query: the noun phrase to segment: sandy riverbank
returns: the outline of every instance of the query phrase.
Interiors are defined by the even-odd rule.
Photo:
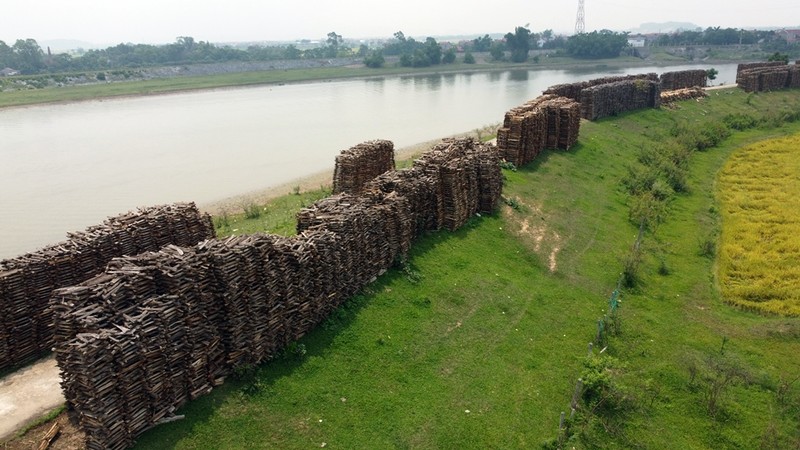
[[[290,182],[272,186],[266,186],[262,189],[234,196],[218,201],[198,205],[199,209],[212,215],[217,215],[223,212],[236,213],[242,212],[244,205],[254,204],[264,204],[275,198],[291,193],[299,187],[301,192],[332,186],[332,181],[335,161],[332,159],[330,168],[326,171],[314,173],[294,180]],[[429,150],[442,139],[436,139],[404,147],[395,149],[395,161],[399,161],[412,159]],[[477,137],[475,130],[451,136],[449,137]],[[494,134],[495,125],[483,129],[483,134]]]

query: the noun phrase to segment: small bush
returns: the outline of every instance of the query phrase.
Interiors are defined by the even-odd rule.
[[[729,114],[724,117],[723,121],[727,127],[736,130],[741,131],[753,128],[758,125],[758,120],[754,117],[748,114],[742,113],[735,113],[733,114]]]
[[[715,256],[717,247],[717,234],[713,232],[707,235],[700,240],[698,244],[699,248],[699,255],[710,258]]]
[[[517,168],[514,163],[507,161],[504,160],[500,162],[500,167],[503,169],[509,170],[513,172],[517,172]]]
[[[246,219],[256,219],[260,217],[262,213],[262,207],[261,207],[253,202],[250,202],[243,205],[244,214]]]
[[[639,268],[641,261],[641,255],[639,251],[632,251],[625,259],[623,262],[622,285],[627,288],[633,288],[638,284],[640,279],[639,274]]]
[[[627,178],[623,179],[623,183],[631,195],[639,195],[650,191],[655,183],[658,179],[659,175],[657,167],[640,165],[633,165],[628,167],[628,173]]]
[[[643,224],[648,230],[655,230],[659,224],[663,222],[667,216],[668,210],[667,201],[656,198],[650,191],[632,197],[632,202],[629,214],[629,218],[631,222],[638,225]]]

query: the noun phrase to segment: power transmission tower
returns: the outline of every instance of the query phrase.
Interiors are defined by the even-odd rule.
[[[577,15],[575,27],[575,34],[580,34],[585,32],[585,19],[584,6],[585,0],[579,0]]]

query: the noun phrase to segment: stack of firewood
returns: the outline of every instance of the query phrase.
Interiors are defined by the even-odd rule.
[[[596,120],[604,117],[613,116],[628,111],[646,108],[660,107],[660,86],[658,82],[647,80],[632,80],[598,85],[583,90],[581,99],[582,117],[589,120]]]
[[[580,125],[580,104],[568,98],[547,94],[526,103],[507,112],[504,118],[503,126],[497,131],[497,144],[501,157],[519,167],[529,163],[545,148],[569,149],[577,141]]]
[[[659,81],[659,76],[655,73],[649,73],[645,74],[637,74],[624,76],[599,78],[580,82],[556,85],[549,87],[543,94],[551,94],[556,96],[569,98],[577,101],[581,101],[583,90],[594,86],[625,81],[640,80]]]
[[[87,448],[126,448],[144,430],[168,418],[184,403],[208,392],[233,370],[271,359],[329,316],[346,299],[359,291],[407,253],[414,238],[423,231],[444,227],[455,229],[477,212],[494,210],[499,202],[502,179],[496,149],[471,139],[445,140],[407,170],[386,173],[369,183],[366,192],[357,196],[345,192],[320,201],[298,213],[298,236],[292,237],[257,235],[205,240],[192,247],[166,246],[158,251],[112,259],[104,273],[77,285],[56,290],[51,301],[56,335],[56,355],[68,404],[74,408],[87,435]]]
[[[745,73],[754,69],[772,68],[784,66],[788,63],[781,61],[771,61],[769,62],[764,62],[744,63],[738,64],[737,68],[736,83],[740,85],[745,81],[745,77],[749,74]]]
[[[667,72],[660,75],[661,89],[663,91],[668,91],[696,87],[705,87],[707,82],[707,71],[700,69],[690,70]]]
[[[383,173],[395,169],[394,152],[394,146],[392,142],[387,140],[376,140],[362,143],[342,152],[336,159],[335,169],[333,177],[333,193],[347,192],[353,194],[359,194],[366,183]]]
[[[146,251],[155,251],[167,244],[192,245],[201,240],[214,236],[214,229],[208,214],[201,214],[193,203],[182,203],[141,209],[108,219],[101,225],[89,227],[85,232],[68,233],[68,240],[0,263],[0,310],[5,312],[0,318],[0,369],[19,364],[50,350],[53,340],[53,325],[52,314],[48,307],[49,298],[54,289],[79,283],[102,271],[112,258],[124,255],[133,255]]]
[[[788,88],[792,88],[800,86],[800,82],[797,81],[797,66],[793,65],[791,66],[783,64],[776,66],[759,67],[743,70],[737,74],[739,86],[747,92],[758,92],[778,90]]]

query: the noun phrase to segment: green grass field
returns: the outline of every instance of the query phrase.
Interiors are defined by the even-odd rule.
[[[558,437],[559,413],[568,410],[577,377],[592,375],[585,368],[587,349],[638,232],[630,217],[631,197],[624,185],[643,151],[693,130],[713,129],[729,115],[746,114],[755,121],[713,147],[691,155],[686,191],[672,196],[664,220],[645,235],[637,285],[622,292],[619,331],[608,340],[609,368],[597,371],[592,386],[602,385],[605,404],[582,407],[563,438],[566,448],[793,448],[798,442],[800,324],[796,319],[757,315],[726,305],[719,294],[713,248],[719,236],[720,222],[716,175],[731,154],[744,145],[768,138],[800,133],[800,122],[781,123],[800,109],[800,91],[750,95],[737,90],[721,90],[705,100],[683,102],[673,109],[649,110],[582,125],[579,144],[568,152],[546,152],[528,167],[506,172],[505,198],[513,200],[493,217],[476,217],[461,231],[430,233],[415,244],[407,265],[390,271],[278,359],[227,381],[225,385],[181,410],[186,419],[158,427],[142,436],[136,448],[478,448],[538,448]],[[286,234],[291,211],[311,198],[287,195],[286,206],[265,208],[281,212]],[[217,232],[232,233],[245,219],[232,216]],[[250,220],[273,232],[280,229],[265,215]]]

